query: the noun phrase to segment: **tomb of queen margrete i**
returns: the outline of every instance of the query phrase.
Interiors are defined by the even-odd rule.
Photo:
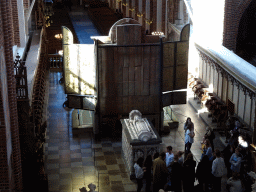
[[[137,110],[132,110],[129,114],[129,119],[121,119],[122,127],[122,156],[126,166],[127,170],[130,175],[131,178],[134,177],[134,170],[133,166],[135,162],[136,162],[138,158],[143,157],[145,160],[148,155],[154,155],[154,153],[159,152],[160,146],[162,142],[161,138],[152,124],[147,118],[143,118],[141,113]]]

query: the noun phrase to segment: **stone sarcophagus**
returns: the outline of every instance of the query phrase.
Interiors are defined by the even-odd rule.
[[[122,156],[126,166],[127,170],[130,175],[130,178],[133,178],[134,174],[134,169],[133,167],[138,158],[143,157],[144,161],[148,155],[152,155],[152,157],[155,152],[159,152],[160,145],[162,141],[159,135],[156,130],[153,126],[152,123],[145,118],[142,118],[142,114],[137,110],[132,110],[129,115],[129,119],[121,119],[122,127]]]

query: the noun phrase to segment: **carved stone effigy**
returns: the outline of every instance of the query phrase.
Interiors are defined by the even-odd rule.
[[[160,144],[162,141],[160,137],[150,121],[149,122],[147,118],[142,118],[142,114],[137,110],[132,110],[129,115],[129,119],[121,119],[122,127],[122,156],[126,166],[127,170],[130,175],[131,179],[134,175],[134,164],[137,160],[138,158],[143,157],[144,161],[148,155],[152,155],[152,157],[155,152],[159,152]]]

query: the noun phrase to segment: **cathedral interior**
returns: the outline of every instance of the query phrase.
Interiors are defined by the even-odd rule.
[[[256,170],[255,107],[256,86],[255,75],[256,71],[255,28],[256,16],[255,12],[256,0],[240,0],[210,1],[206,3],[201,0],[0,0],[0,129],[1,133],[0,150],[0,191],[17,192],[35,190],[45,192],[76,192],[90,190],[95,186],[97,191],[121,191],[130,192],[138,190],[132,166],[139,157],[145,157],[149,154],[166,151],[166,146],[172,146],[174,152],[183,151],[185,146],[184,123],[189,116],[192,120],[195,128],[195,136],[191,151],[198,165],[201,158],[201,142],[208,126],[215,132],[214,147],[222,151],[226,148],[232,136],[230,131],[239,123],[239,145],[243,150],[246,164],[243,175]],[[226,191],[227,172],[222,178],[222,192]],[[246,190],[252,190],[249,185]]]

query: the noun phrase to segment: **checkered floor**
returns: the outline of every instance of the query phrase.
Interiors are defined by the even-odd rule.
[[[63,86],[58,81],[61,77],[61,73],[57,72],[51,72],[50,74],[48,110],[48,124],[46,141],[45,146],[45,155],[46,173],[48,174],[49,186],[49,190],[52,192],[58,191],[65,192],[80,192],[79,188],[86,187],[91,183],[95,184],[98,188],[96,190],[101,192],[120,191],[136,191],[136,183],[130,180],[125,168],[124,162],[121,157],[121,141],[114,141],[110,138],[105,138],[100,141],[95,140],[90,130],[82,129],[72,130],[71,111],[65,111],[62,105],[65,100],[65,96]]]

